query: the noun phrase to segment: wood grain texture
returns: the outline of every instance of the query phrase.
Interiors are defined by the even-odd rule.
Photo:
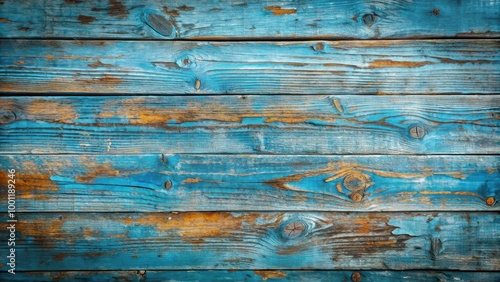
[[[500,137],[498,133],[500,106],[500,97],[491,95],[435,96],[231,96],[211,96],[83,97],[0,97],[0,154],[62,154],[66,153],[89,154],[156,153],[197,153],[318,154],[495,154],[500,151]],[[412,138],[410,130],[416,126],[422,127],[425,134],[423,138]]]
[[[498,0],[443,1],[423,0],[419,1],[393,0],[387,1],[355,0],[328,1],[324,0],[302,1],[220,1],[172,0],[168,1],[152,0],[138,2],[131,0],[93,1],[55,0],[34,0],[21,2],[12,0],[0,1],[0,33],[2,37],[45,38],[111,38],[130,39],[134,38],[183,39],[226,39],[271,38],[286,39],[319,37],[335,39],[344,38],[378,38],[487,37],[498,36],[500,30],[498,12],[500,5]]]
[[[84,212],[104,211],[108,212],[163,211],[339,211],[373,211],[486,210],[500,210],[497,201],[500,197],[499,156],[269,156],[247,155],[242,156],[226,155],[157,155],[126,155],[84,156],[72,155],[40,156],[18,155],[0,157],[0,185],[1,189],[0,208],[7,211],[7,169],[16,169],[18,211],[23,212],[79,211]]]
[[[493,40],[343,41],[279,42],[216,42],[100,41],[4,40],[0,42],[0,92],[90,94],[110,93],[148,94],[343,94],[495,94],[500,92],[499,41]]]
[[[30,259],[24,260],[15,268],[19,271],[91,270],[226,269],[330,269],[357,270],[374,268],[382,270],[429,269],[454,270],[496,270],[500,262],[499,255],[500,241],[498,213],[358,213],[265,213],[247,212],[241,213],[212,212],[208,213],[55,213],[18,213],[16,249],[16,256]],[[304,230],[293,237],[286,236],[288,224],[301,224]],[[3,238],[8,237],[8,229],[1,229],[0,234]],[[7,244],[0,246],[2,253],[7,252]],[[0,269],[5,272],[6,264]]]
[[[46,281],[93,281],[97,282],[108,281],[183,281],[201,282],[210,281],[216,282],[229,281],[283,281],[338,282],[353,281],[352,277],[355,273],[359,273],[361,281],[386,282],[412,281],[426,282],[430,281],[451,282],[461,281],[488,282],[496,281],[500,280],[500,272],[469,272],[447,271],[324,271],[326,270],[319,271],[269,270],[249,270],[243,271],[229,270],[219,270],[207,271],[201,270],[179,271],[147,271],[143,274],[139,271],[75,271],[53,272],[19,272],[14,275],[0,273],[0,278],[7,279],[10,281],[29,281],[33,282]]]

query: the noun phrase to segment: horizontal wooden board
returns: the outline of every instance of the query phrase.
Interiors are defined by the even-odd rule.
[[[423,282],[434,281],[449,282],[464,281],[485,282],[500,281],[500,272],[477,272],[437,271],[326,271],[266,270],[248,270],[244,271],[228,270],[219,270],[207,271],[201,270],[179,271],[150,271],[138,270],[136,271],[79,271],[57,272],[17,272],[15,276],[4,272],[0,273],[0,279],[11,281],[29,281],[33,282],[44,281],[93,281],[97,282],[108,281],[184,281],[200,282],[211,281],[217,282],[228,281],[301,281],[322,282],[368,281],[380,282],[419,281]]]
[[[301,156],[167,155],[107,155],[103,156],[75,155],[38,156],[18,155],[0,157],[0,185],[1,189],[0,210],[7,210],[8,169],[15,169],[15,180],[18,210],[23,212],[80,211],[84,212],[103,211],[249,211],[253,210],[270,211],[282,210],[287,211],[343,211],[460,210],[500,210],[496,200],[500,199],[500,156]]]
[[[216,1],[176,0],[168,1],[152,0],[137,2],[132,0],[92,1],[73,0],[33,0],[21,2],[12,0],[0,1],[0,36],[6,37],[112,38],[205,39],[277,38],[284,39],[311,37],[338,38],[404,38],[427,37],[497,37],[500,31],[498,13],[500,4],[498,0],[439,1],[427,0],[416,1],[398,0],[385,1],[357,0],[328,1],[324,0],[300,1],[238,1]]]
[[[500,92],[499,51],[498,40],[357,41],[266,42],[190,42],[132,41],[16,40],[1,40],[0,45],[0,93],[62,93],[71,94],[92,93],[165,94],[335,94],[439,94],[445,93],[466,94],[495,94]]]
[[[87,270],[224,269],[339,269],[347,270],[374,269],[398,269],[497,270],[499,263],[500,237],[499,230],[500,218],[497,213],[294,213],[243,213],[212,212],[206,213],[50,213],[43,214],[18,213],[16,226],[16,257],[29,259],[20,260],[15,269],[22,271]],[[0,236],[7,239],[9,230],[1,228]],[[7,244],[1,244],[0,250],[4,255],[8,249]],[[4,264],[0,269],[4,272],[8,266]]]
[[[231,96],[219,96],[75,97],[0,97],[0,153],[47,154],[73,153],[80,154],[167,153],[206,153],[351,154],[495,154],[500,152],[499,118],[500,108],[500,96],[489,95],[437,96]],[[422,128],[423,133],[419,135],[414,134],[415,128]]]

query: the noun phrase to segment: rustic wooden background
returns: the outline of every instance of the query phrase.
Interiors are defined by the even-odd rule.
[[[16,169],[17,205],[16,275],[7,274],[8,229],[0,230],[0,280],[19,281],[75,280],[106,281],[379,281],[500,281],[500,157],[499,119],[500,115],[500,0],[422,0],[252,1],[108,0],[6,0],[0,1],[0,203],[2,226],[6,225],[8,169]]]

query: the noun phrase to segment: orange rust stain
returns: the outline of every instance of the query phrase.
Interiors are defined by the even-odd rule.
[[[92,23],[95,19],[95,17],[83,15],[79,15],[77,19],[78,19],[78,21],[82,24],[88,24]]]
[[[68,123],[72,123],[79,117],[75,112],[74,107],[68,103],[65,103],[65,101],[58,101],[46,100],[42,98],[31,101],[27,104],[24,111],[28,118],[34,120],[43,120]]]
[[[423,67],[421,66],[436,64],[433,62],[428,61],[420,62],[403,61],[383,60],[374,60],[369,64],[368,69],[379,68],[412,68]]]
[[[492,174],[492,173],[496,172],[496,169],[492,168],[488,169],[487,172],[488,174]]]
[[[356,16],[355,16],[350,19],[356,22],[358,22],[358,20]]]
[[[95,179],[99,177],[109,177],[120,176],[120,172],[112,167],[110,163],[100,163],[90,162],[84,164],[87,170],[87,174],[82,176],[77,176],[76,175],[75,180],[82,183],[90,183]]]
[[[24,65],[25,63],[25,62],[20,60],[20,61],[13,62],[16,64]]]
[[[267,280],[270,278],[282,278],[287,276],[288,275],[284,272],[280,271],[260,270],[254,270],[253,273],[262,277],[262,280]]]
[[[202,179],[198,178],[190,178],[186,179],[182,182],[187,184],[192,183],[198,183],[203,181]]]
[[[11,23],[11,21],[6,18],[0,18],[0,23]]]
[[[269,6],[264,9],[267,11],[272,11],[274,16],[275,15],[280,16],[288,14],[296,14],[296,9],[284,9],[279,6]]]
[[[211,213],[188,213],[170,214],[156,213],[144,215],[133,223],[152,226],[161,231],[173,231],[178,232],[180,236],[187,240],[197,240],[205,238],[224,237],[232,237],[236,233],[240,232],[244,224],[254,224],[260,214],[247,214],[237,217],[229,213],[221,212],[213,212]],[[129,224],[130,219],[126,219],[124,222]],[[198,243],[203,243],[203,241],[198,241]]]

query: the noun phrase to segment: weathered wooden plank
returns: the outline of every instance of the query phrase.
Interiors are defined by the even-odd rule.
[[[500,210],[496,200],[500,199],[499,156],[303,156],[163,155],[122,155],[86,156],[70,155],[40,156],[18,155],[0,157],[1,185],[0,209],[7,210],[7,197],[8,169],[16,169],[17,209],[22,212],[81,211],[89,212],[100,211],[112,212],[121,211],[247,211],[251,210],[266,211],[343,211],[460,210]]]
[[[498,254],[500,247],[500,218],[497,213],[277,213],[265,213],[247,212],[243,213],[211,212],[209,213],[48,213],[44,214],[18,213],[16,227],[17,237],[15,255],[20,258],[31,258],[20,261],[16,267],[18,271],[88,270],[225,269],[333,269],[354,270],[375,268],[382,270],[388,269],[497,270],[500,260]],[[7,239],[9,230],[1,228],[0,235]],[[3,254],[9,249],[4,243],[0,248]],[[5,271],[8,266],[4,265],[0,270]]]
[[[90,41],[18,40],[2,40],[0,44],[0,92],[63,93],[95,93],[174,94],[186,93],[199,94],[380,94],[417,94],[460,93],[494,94],[500,92],[499,49],[499,40],[356,41],[304,42],[228,42]]]
[[[364,0],[353,1],[349,0],[333,1],[320,0],[306,1],[220,1],[172,0],[168,1],[152,0],[138,2],[131,0],[93,1],[53,0],[17,1],[8,0],[0,2],[0,34],[4,37],[121,38],[157,38],[164,39],[187,38],[192,39],[291,38],[319,37],[330,38],[365,38],[466,37],[495,37],[500,33],[498,10],[500,10],[500,1],[494,0],[455,1],[449,0],[436,2],[432,0],[413,1],[401,0],[382,1]]]
[[[320,271],[268,270],[244,270],[240,271],[232,270],[221,270],[161,271],[149,271],[140,270],[136,271],[79,271],[57,272],[18,272],[14,276],[4,272],[0,273],[0,279],[11,281],[29,281],[33,282],[44,281],[144,281],[212,281],[216,282],[229,281],[305,281],[317,282],[322,281],[328,282],[363,281],[385,282],[416,281],[426,282],[431,281],[453,282],[460,281],[491,282],[500,280],[500,272],[477,272],[437,271],[330,271],[324,270]]]
[[[49,154],[71,153],[84,154],[155,153],[233,153],[332,154],[495,154],[500,151],[500,137],[497,132],[499,127],[500,96],[491,95],[435,96],[268,96],[216,96],[80,97],[0,97],[0,153]],[[413,130],[420,127],[424,130],[423,137],[413,134]]]

